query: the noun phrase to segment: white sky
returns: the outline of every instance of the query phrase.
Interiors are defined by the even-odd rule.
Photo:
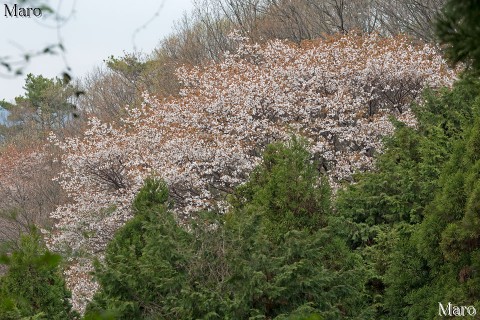
[[[74,10],[73,14],[67,22],[60,30],[66,50],[66,59],[74,77],[82,77],[96,66],[102,66],[103,60],[112,55],[119,57],[126,53],[134,52],[134,47],[140,52],[149,53],[158,45],[159,41],[171,32],[175,21],[179,20],[185,12],[189,12],[193,7],[192,0],[143,0],[139,1],[127,0],[56,0],[49,2],[51,7],[57,11],[59,1],[61,1],[60,13],[65,16]],[[26,51],[37,51],[50,44],[58,43],[57,30],[53,19],[47,20],[36,18],[15,18],[5,17],[5,1],[0,3],[0,57],[10,56],[19,57]],[[46,77],[52,78],[61,74],[67,67],[61,55],[34,58],[26,70],[26,73],[41,74]],[[14,97],[23,94],[24,75],[12,78],[0,73],[0,100],[13,101]],[[135,45],[132,39],[135,31],[150,20],[164,1],[163,7],[158,16],[136,34]],[[50,27],[44,26],[48,23]]]

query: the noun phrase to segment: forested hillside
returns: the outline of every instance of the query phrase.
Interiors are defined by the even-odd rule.
[[[401,5],[383,1],[231,1],[211,0],[199,5],[148,58],[130,54],[105,60],[107,70],[97,70],[80,82],[27,75],[24,94],[11,103],[0,101],[0,106],[9,111],[8,122],[0,127],[0,239],[4,269],[0,281],[0,319],[433,319],[458,315],[474,318],[480,307],[479,259],[480,237],[478,169],[480,156],[480,102],[478,13],[480,8],[475,1],[406,1]]]

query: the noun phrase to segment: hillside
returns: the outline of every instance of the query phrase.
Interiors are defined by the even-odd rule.
[[[349,30],[303,39],[257,41],[257,34],[238,21],[224,39],[229,46],[200,61],[173,60],[159,53],[145,60],[133,55],[106,60],[109,71],[84,81],[85,88],[65,80],[27,75],[25,95],[2,105],[10,110],[9,125],[0,127],[4,140],[0,152],[1,241],[6,250],[1,262],[10,268],[0,280],[0,318],[13,319],[24,317],[80,319],[75,309],[88,319],[228,319],[418,319],[442,317],[439,305],[465,306],[466,317],[480,308],[478,286],[478,139],[480,88],[475,54],[455,56],[455,49],[446,50],[453,64],[448,64],[436,43],[410,34],[360,31],[353,24]],[[258,18],[258,32],[267,32],[270,21],[267,14]],[[47,291],[48,300],[37,301],[29,286]],[[451,3],[446,6],[444,17],[460,11]],[[439,37],[447,45],[441,26],[451,19],[438,22]],[[22,270],[35,270],[22,282]],[[273,4],[267,10],[281,10]]]

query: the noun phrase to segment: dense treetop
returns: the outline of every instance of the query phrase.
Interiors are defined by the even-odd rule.
[[[234,33],[239,48],[235,52],[227,53],[222,61],[201,67],[179,68],[178,74],[184,85],[179,99],[157,99],[147,93],[141,106],[129,108],[121,123],[115,126],[93,118],[83,136],[62,141],[52,136],[52,142],[62,150],[61,161],[65,167],[59,176],[59,182],[73,201],[57,209],[51,216],[57,220],[57,229],[49,244],[58,248],[65,246],[74,252],[100,253],[118,228],[131,218],[130,204],[145,177],[156,174],[168,183],[178,214],[185,215],[199,209],[226,208],[222,196],[244,180],[258,162],[260,153],[267,144],[288,139],[294,133],[308,140],[320,166],[329,172],[329,179],[335,189],[354,172],[371,168],[373,163],[372,153],[382,150],[381,138],[395,130],[388,117],[394,116],[411,127],[417,123],[410,109],[411,102],[420,102],[423,88],[449,86],[455,78],[455,72],[447,67],[440,55],[430,45],[416,45],[404,37],[384,38],[374,35],[360,35],[352,34],[304,43],[300,46],[277,40],[260,46]],[[88,284],[70,282],[74,296],[78,292],[93,292]]]

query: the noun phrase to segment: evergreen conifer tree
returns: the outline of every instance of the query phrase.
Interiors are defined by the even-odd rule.
[[[439,38],[442,43],[446,44],[446,56],[455,63],[460,62],[464,62],[473,66],[476,70],[480,70],[480,26],[479,22],[480,12],[480,3],[476,0],[449,0],[446,4],[440,17],[437,22],[437,33]]]
[[[10,254],[2,256],[2,262],[8,266],[8,271],[0,280],[0,319],[34,319],[55,320],[78,319],[78,314],[73,311],[69,300],[71,296],[67,289],[59,267],[60,257],[49,252],[44,245],[39,233],[35,231],[22,237],[19,249]]]
[[[334,226],[328,224],[331,210],[329,202],[330,191],[326,182],[321,180],[303,143],[294,139],[290,145],[274,144],[267,149],[263,162],[257,169],[250,180],[231,197],[233,208],[224,216],[212,213],[199,213],[186,228],[180,226],[168,208],[168,193],[164,183],[148,179],[134,201],[135,217],[120,230],[108,247],[104,261],[97,263],[96,274],[101,288],[87,309],[87,320],[105,311],[112,311],[116,319],[151,319],[164,318],[187,319],[299,319],[351,319],[369,318],[368,308],[365,309],[364,288],[365,275],[360,257],[350,251]]]

